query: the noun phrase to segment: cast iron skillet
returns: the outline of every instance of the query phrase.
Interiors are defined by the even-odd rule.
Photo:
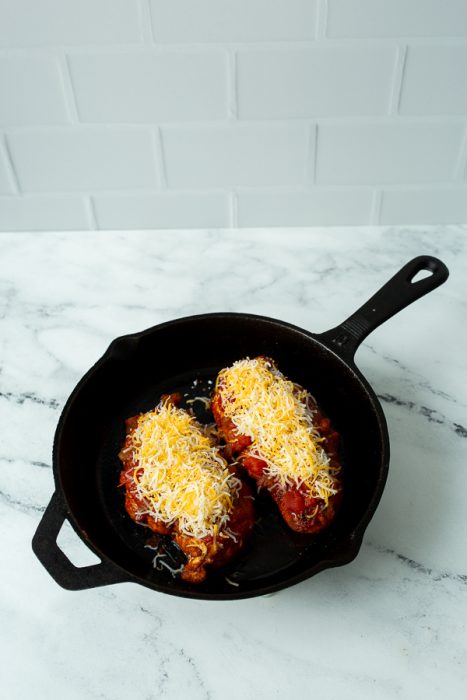
[[[445,282],[449,271],[439,259],[421,255],[408,263],[362,307],[339,326],[318,335],[281,321],[244,313],[214,313],[178,319],[113,341],[104,355],[80,381],[67,402],[57,426],[53,451],[53,465],[56,489],[33,538],[33,550],[53,578],[64,588],[75,590],[122,582],[135,582],[164,593],[191,598],[212,599],[238,599],[266,594],[302,581],[324,569],[348,563],[357,556],[365,530],[379,502],[386,481],[389,459],[389,442],[385,418],[375,394],[353,362],[355,351],[371,330],[414,301]],[[180,390],[186,399],[209,394],[218,371],[238,359],[265,354],[274,358],[285,375],[309,389],[341,434],[345,494],[341,510],[330,527],[318,535],[298,535],[287,528],[267,493],[260,492],[256,499],[256,525],[243,553],[224,569],[210,572],[205,583],[198,586],[187,584],[164,568],[155,569],[150,530],[134,524],[124,511],[122,490],[117,487],[121,465],[117,456],[124,438],[124,420],[131,415],[153,409],[161,394]],[[75,567],[55,542],[66,518],[81,538],[102,561],[98,565]],[[167,545],[165,560],[175,568],[179,554],[174,546]],[[201,402],[193,403],[201,420],[213,420],[200,409]],[[432,274],[419,280],[411,281],[423,269]]]

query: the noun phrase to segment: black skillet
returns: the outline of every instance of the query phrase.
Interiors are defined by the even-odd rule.
[[[354,363],[354,355],[361,342],[377,326],[408,305],[445,282],[449,271],[439,259],[422,255],[409,262],[361,308],[340,325],[324,333],[314,334],[285,322],[245,313],[214,313],[178,319],[113,341],[103,357],[89,370],[72,393],[60,417],[53,448],[53,465],[56,489],[33,538],[33,550],[53,578],[64,588],[75,590],[122,582],[135,582],[161,592],[184,597],[217,600],[244,598],[270,593],[302,581],[324,569],[349,563],[358,553],[365,530],[379,502],[386,480],[389,461],[389,443],[386,422],[377,397]],[[181,391],[185,400],[209,394],[218,371],[239,358],[267,355],[275,359],[283,373],[312,392],[341,435],[345,495],[341,509],[333,524],[319,535],[298,535],[287,528],[266,492],[256,496],[256,525],[244,551],[225,569],[210,572],[205,583],[198,586],[189,585],[163,567],[153,566],[154,552],[150,531],[133,523],[124,511],[122,490],[117,487],[120,465],[117,455],[124,438],[124,421],[129,416],[152,409],[163,393]],[[81,538],[100,559],[102,563],[83,567],[74,567],[55,541],[66,518]],[[164,550],[164,560],[175,569],[180,562],[178,550],[169,543]],[[191,404],[201,420],[211,420],[201,402]],[[422,279],[413,280],[422,269],[431,273]]]

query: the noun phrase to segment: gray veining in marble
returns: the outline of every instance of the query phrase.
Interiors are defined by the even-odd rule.
[[[334,229],[36,234],[0,235],[0,537],[2,560],[0,617],[3,697],[10,699],[61,697],[65,700],[188,699],[218,700],[297,697],[331,699],[462,698],[467,696],[467,413],[466,351],[467,228],[454,226],[439,228]],[[447,283],[412,305],[372,333],[357,353],[356,361],[378,394],[388,421],[391,443],[391,463],[387,486],[356,561],[268,597],[224,603],[181,600],[129,583],[74,593],[59,588],[31,553],[30,540],[54,489],[50,450],[59,413],[79,377],[101,356],[113,338],[185,315],[219,310],[252,312],[283,319],[314,331],[323,331],[344,320],[411,257],[426,253],[440,256],[452,272]],[[73,561],[84,565],[95,558],[65,526],[58,540]]]

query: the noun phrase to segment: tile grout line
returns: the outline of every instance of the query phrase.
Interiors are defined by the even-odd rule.
[[[408,50],[408,45],[398,45],[396,59],[393,73],[391,90],[388,108],[388,116],[398,116],[399,114],[403,83],[407,60]]]
[[[137,4],[138,10],[138,15],[141,37],[144,47],[151,46],[156,44],[156,40],[153,29],[151,8],[149,0],[140,0]]]
[[[414,46],[433,46],[438,47],[467,46],[467,38],[459,35],[428,36],[424,37],[411,35],[392,36],[357,36],[349,37],[315,36],[327,30],[327,19],[325,15],[320,18],[321,10],[317,16],[317,30],[314,38],[308,39],[299,38],[255,40],[243,41],[234,40],[214,41],[169,41],[159,43],[153,32],[154,42],[157,46],[168,52],[175,51],[226,50],[250,49],[267,50],[279,48],[289,48],[292,44],[294,48],[314,48],[318,42],[321,47],[325,43],[329,48],[358,47],[363,46],[368,48],[385,46],[390,47],[409,43]],[[138,53],[148,49],[149,44],[143,43],[141,35],[139,41],[79,44],[60,44],[61,49],[66,52],[81,53],[91,52],[106,53],[124,50],[133,50]],[[0,46],[0,55],[28,53],[32,51],[36,53],[49,53],[57,44],[52,43],[43,45],[34,44],[19,46]],[[144,7],[144,17],[148,13]]]
[[[80,120],[76,97],[74,90],[70,67],[66,53],[63,51],[57,55],[59,72],[63,95],[70,124],[75,125],[79,124]]]
[[[467,174],[467,126],[466,124],[460,146],[457,161],[454,170],[454,184],[466,184],[464,181],[464,174]]]
[[[326,35],[329,9],[328,6],[328,0],[321,0],[318,5],[317,10],[316,29],[315,40],[321,40],[326,39]]]
[[[371,184],[314,184],[312,190],[318,193],[323,192],[341,193],[352,192],[372,192],[377,188],[384,188],[384,191],[393,192],[415,192],[433,191],[444,192],[452,190],[466,192],[467,196],[467,183],[463,180],[453,181],[414,183],[406,183],[390,184],[379,182]],[[126,187],[122,189],[108,188],[101,188],[92,196],[99,195],[120,197],[147,196],[162,194],[169,196],[188,195],[202,195],[206,193],[226,193],[226,186],[169,187],[167,184],[166,188],[142,187],[138,188]],[[259,185],[232,185],[238,194],[258,193],[263,194],[288,194],[296,192],[307,194],[310,190],[311,181],[293,184]],[[86,192],[80,189],[68,189],[47,191],[31,189],[24,193],[20,188],[18,192],[0,194],[0,199],[7,199],[16,198],[19,193],[24,197],[39,198],[55,197],[59,199],[71,196],[86,196]]]
[[[316,185],[317,180],[318,158],[318,151],[319,129],[318,123],[311,125],[308,131],[309,133],[308,154],[307,161],[307,167],[308,183],[311,184]]]
[[[229,193],[229,210],[230,228],[234,229],[238,228],[238,196],[235,190]]]
[[[90,226],[90,230],[94,230],[95,231],[100,229],[98,221],[97,213],[94,200],[92,195],[88,195],[84,197],[84,203],[86,214],[87,219]]]
[[[243,127],[259,127],[284,128],[306,126],[313,120],[318,119],[320,123],[339,127],[343,126],[347,127],[381,125],[390,127],[395,125],[410,126],[463,126],[467,123],[465,115],[455,115],[404,116],[386,115],[370,115],[330,117],[313,115],[305,117],[276,118],[266,119],[241,119]],[[61,131],[71,131],[78,126],[83,129],[91,130],[122,131],[139,131],[149,129],[153,126],[154,122],[130,122],[118,121],[109,123],[104,121],[79,121],[79,123],[22,125],[5,127],[11,133],[43,133]],[[224,127],[232,128],[232,118],[212,118],[203,120],[188,120],[158,121],[158,127],[177,130],[190,129],[200,129]]]
[[[153,146],[153,152],[158,178],[159,190],[167,190],[168,186],[167,175],[166,168],[162,134],[159,126],[155,126],[151,131],[151,139]]]
[[[379,189],[375,189],[373,192],[371,207],[370,212],[370,218],[369,225],[378,225],[380,221],[382,206],[382,191]]]
[[[15,195],[22,194],[18,175],[15,168],[13,159],[6,133],[0,134],[0,153],[3,149],[5,155],[5,159],[7,166],[7,170],[9,179],[14,191],[11,195]]]
[[[238,96],[238,77],[237,54],[236,50],[227,50],[227,98],[228,102],[227,107],[228,121],[236,121],[238,118],[238,107],[239,103]]]

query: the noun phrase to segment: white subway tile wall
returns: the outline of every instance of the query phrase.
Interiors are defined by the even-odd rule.
[[[317,14],[318,0],[150,0],[153,31],[156,41],[163,43],[187,43],[210,42],[218,43],[237,42],[305,41],[314,39]]]
[[[239,117],[246,119],[290,119],[325,116],[344,117],[353,116],[384,115],[388,113],[396,55],[395,47],[323,47],[308,49],[241,50],[237,53]]]
[[[359,184],[363,185],[408,184],[447,181],[453,178],[465,128],[458,124],[435,124],[418,121],[414,123],[367,124],[325,124],[319,127],[319,144],[317,156],[316,177],[317,184]]]
[[[436,224],[445,224],[445,212],[450,211],[450,222],[455,223],[465,223],[467,219],[467,202],[466,189],[459,188],[439,189],[426,189],[414,191],[402,190],[384,191],[382,195],[381,212],[381,224],[421,224],[425,223]]]
[[[119,190],[143,188],[151,189],[157,186],[156,168],[152,151],[152,142],[149,132],[135,129],[79,127],[80,128],[45,131],[40,130],[7,132],[7,137],[21,191],[29,193],[58,191]]]
[[[373,196],[370,190],[348,188],[344,189],[315,189],[311,191],[303,192],[239,192],[238,197],[238,222],[240,226],[250,227],[273,226],[308,226],[311,219],[315,225],[334,226],[360,224],[363,220],[368,222],[373,204]]]
[[[169,51],[162,53],[156,51],[134,52],[127,51],[70,55],[69,62],[79,115],[82,122],[111,123],[145,123],[220,120],[227,118],[227,57],[224,51]]]
[[[223,187],[247,185],[252,186],[301,184],[303,181],[309,144],[308,131],[305,125],[292,123],[283,125],[254,123],[223,126],[166,127],[162,129],[162,139],[166,170],[167,183],[169,187]]]
[[[146,195],[97,195],[93,197],[94,207],[99,228],[110,230],[128,229],[175,228],[185,229],[196,228],[226,228],[230,226],[230,198],[228,194],[222,192],[194,193],[172,192]]]
[[[187,0],[0,0],[0,230],[132,229],[443,223],[467,223],[467,0]]]
[[[364,37],[369,38],[392,37],[414,37],[467,36],[466,9],[465,0],[328,0],[329,9],[327,25],[329,37]]]
[[[467,115],[467,44],[454,45],[420,46],[412,47],[408,50],[403,89],[401,93],[400,110],[401,115]]]
[[[84,230],[90,229],[87,205],[85,200],[77,196],[67,195],[46,196],[26,195],[11,197],[2,197],[0,208],[0,230],[21,231]]]
[[[81,45],[136,44],[140,43],[139,3],[134,0],[3,0],[0,4],[0,47],[19,47],[24,48],[42,46],[59,47],[71,45]]]
[[[0,126],[4,127],[13,126],[66,124],[68,120],[68,113],[65,97],[63,93],[59,62],[56,56],[52,54],[43,54],[32,51],[28,54],[12,55],[0,55]]]

